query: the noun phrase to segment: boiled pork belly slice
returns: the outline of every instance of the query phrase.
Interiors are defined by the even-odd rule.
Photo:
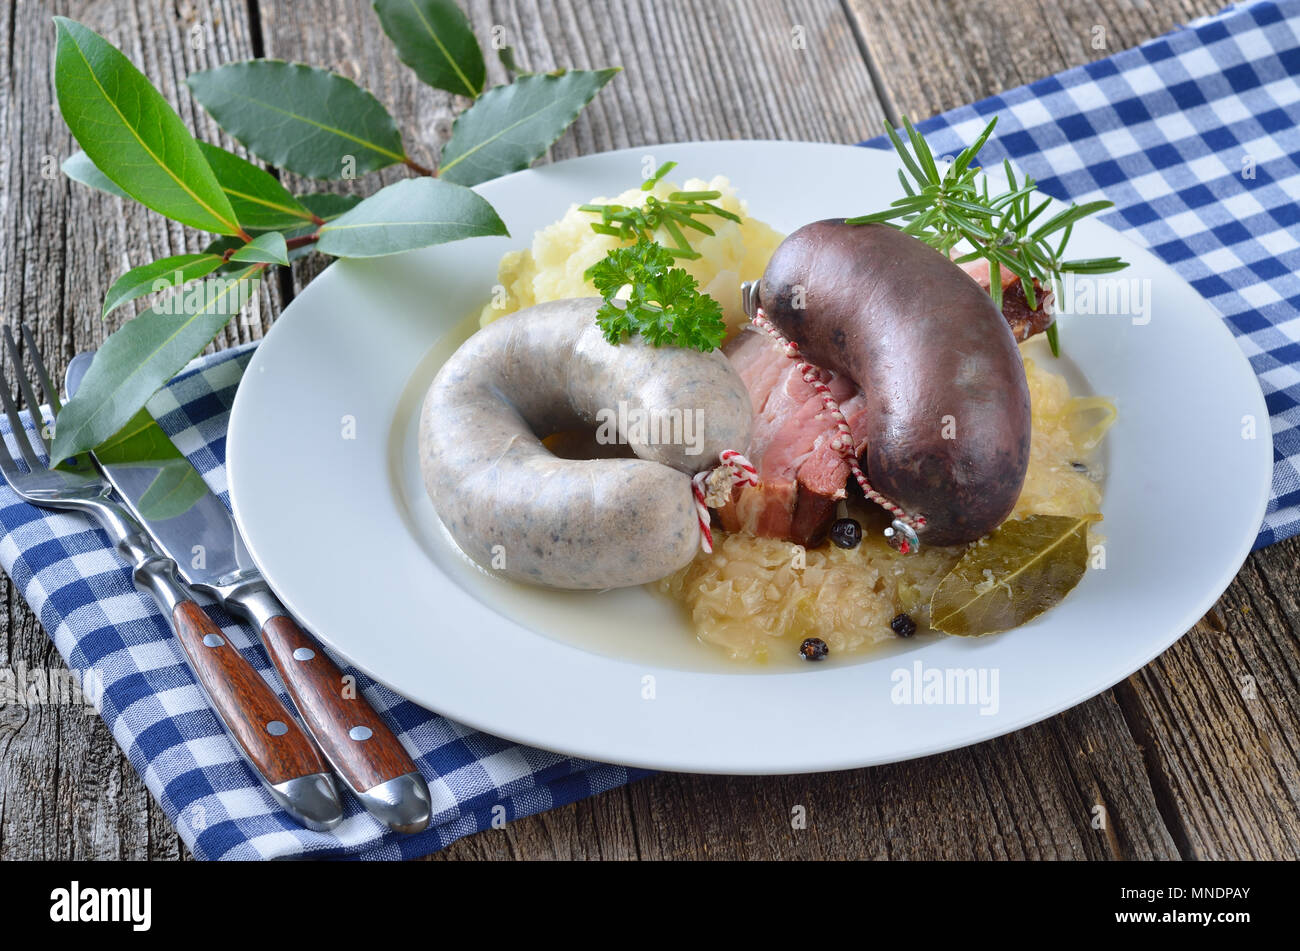
[[[1053,322],[1054,291],[1044,289],[1038,280],[1033,281],[1037,307],[1029,306],[1021,278],[1004,268],[999,268],[1002,287],[1002,312],[1018,343],[1044,330]],[[990,269],[988,260],[980,258],[958,265],[987,292],[991,287]]]
[[[723,349],[747,387],[755,413],[751,443],[745,452],[758,471],[759,485],[735,487],[730,501],[717,512],[726,531],[742,531],[761,537],[779,538],[808,546],[821,543],[835,517],[836,501],[845,498],[850,469],[844,457],[831,446],[837,427],[812,385],[804,381],[795,363],[774,340],[759,332],[748,329],[729,342]],[[828,385],[850,425],[859,454],[865,447],[865,400],[849,378],[827,372]]]

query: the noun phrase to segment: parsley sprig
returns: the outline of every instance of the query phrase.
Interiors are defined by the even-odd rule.
[[[696,281],[686,270],[674,266],[675,257],[671,251],[642,234],[633,245],[617,248],[585,272],[605,300],[597,313],[597,322],[610,344],[618,344],[634,333],[642,335],[654,346],[671,345],[708,352],[720,346],[726,329],[720,305],[711,297],[700,292]],[[617,297],[624,288],[631,288],[628,297],[622,302]]]
[[[702,255],[691,248],[681,228],[687,228],[711,236],[716,232],[697,217],[711,215],[740,223],[740,216],[712,203],[723,194],[716,190],[695,191],[673,191],[665,201],[653,195],[647,196],[643,207],[614,204],[585,204],[578,206],[581,211],[601,215],[601,221],[591,223],[593,231],[629,241],[644,237],[654,241],[657,232],[662,230],[673,244],[663,246],[674,258],[697,259]],[[640,186],[642,191],[649,192],[676,166],[677,162],[666,162]]]
[[[960,264],[984,257],[989,263],[991,296],[999,310],[1002,306],[1002,268],[1019,277],[1029,306],[1037,308],[1037,288],[1059,286],[1063,273],[1100,274],[1122,270],[1128,264],[1118,257],[1066,260],[1063,256],[1074,226],[1081,219],[1112,206],[1110,201],[1093,201],[1068,208],[1039,222],[1051,199],[1034,203],[1032,196],[1037,183],[1029,176],[1018,182],[1009,162],[1003,161],[1008,190],[990,195],[988,179],[973,162],[997,123],[995,116],[975,141],[941,172],[929,146],[905,117],[906,144],[891,126],[886,131],[905,168],[898,172],[906,196],[896,200],[884,211],[848,219],[849,224],[886,223],[914,236],[948,256],[962,240],[973,249],[953,259]],[[1054,321],[1046,330],[1053,353],[1059,356],[1059,332]]]

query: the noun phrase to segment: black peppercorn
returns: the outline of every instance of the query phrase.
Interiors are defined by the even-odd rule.
[[[830,538],[835,545],[843,549],[852,549],[858,546],[862,540],[863,534],[861,525],[856,519],[845,517],[836,520],[832,525],[830,532]]]
[[[917,626],[914,620],[907,613],[900,613],[893,618],[890,623],[891,629],[900,637],[906,638],[911,636],[916,632]]]
[[[803,659],[811,661],[819,661],[825,659],[829,652],[828,645],[821,638],[807,638],[802,643],[799,650],[800,655]]]

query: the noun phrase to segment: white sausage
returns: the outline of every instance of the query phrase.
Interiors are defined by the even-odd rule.
[[[636,335],[617,345],[608,344],[594,320],[601,299],[585,297],[539,304],[493,322],[465,342],[440,370],[425,398],[419,428],[421,465],[426,487],[442,520],[462,550],[481,566],[509,579],[558,588],[591,589],[637,585],[663,577],[690,562],[700,544],[690,474],[716,465],[723,449],[746,449],[753,414],[745,385],[720,351],[706,353],[674,347],[655,348]],[[551,455],[540,439],[555,432],[596,426],[607,421],[639,458],[567,460]],[[681,420],[657,434],[636,425],[637,409],[659,414],[659,421]],[[700,427],[692,432],[685,414]]]

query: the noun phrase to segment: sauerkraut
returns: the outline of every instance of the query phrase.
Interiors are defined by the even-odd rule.
[[[854,499],[849,512],[863,523],[867,535],[858,547],[846,551],[829,544],[810,550],[779,540],[716,531],[714,554],[700,553],[689,565],[654,585],[661,592],[683,602],[699,640],[722,649],[735,659],[763,662],[775,651],[793,653],[801,639],[815,636],[826,642],[832,654],[853,652],[896,637],[889,623],[897,614],[906,613],[923,628],[928,624],[928,599],[965,549],[923,547],[919,553],[902,556],[887,545],[881,533],[887,520],[879,509]],[[1011,517],[1033,514],[1082,515],[1100,511],[1100,472],[1093,453],[1117,412],[1105,398],[1072,396],[1066,379],[1026,357],[1025,366],[1032,406],[1031,455],[1024,488]]]

